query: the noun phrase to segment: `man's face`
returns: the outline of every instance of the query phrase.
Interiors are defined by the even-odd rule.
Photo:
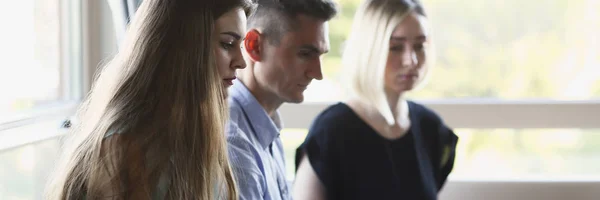
[[[302,15],[298,15],[295,22],[297,27],[295,27],[290,31],[285,32],[280,39],[279,44],[272,44],[268,41],[263,41],[261,61],[256,63],[254,70],[256,80],[266,93],[270,94],[272,98],[283,102],[298,103],[302,102],[304,99],[303,93],[313,79],[322,80],[321,63],[321,55],[329,51],[328,25],[326,21]]]

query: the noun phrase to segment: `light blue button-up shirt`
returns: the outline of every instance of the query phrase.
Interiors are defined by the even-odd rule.
[[[285,177],[285,167],[283,146],[279,136],[282,125],[277,111],[271,118],[242,82],[236,80],[229,91],[230,120],[229,120],[226,131],[228,146],[229,157],[238,186],[241,200],[288,200],[292,198]]]

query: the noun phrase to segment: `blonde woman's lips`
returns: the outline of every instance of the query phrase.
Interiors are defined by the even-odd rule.
[[[401,75],[398,77],[402,80],[410,80],[417,79],[418,77],[418,75],[416,74],[404,74],[406,75]]]

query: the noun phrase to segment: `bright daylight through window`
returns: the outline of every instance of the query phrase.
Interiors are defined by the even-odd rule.
[[[20,123],[24,119],[36,117],[40,112],[47,112],[59,104],[69,99],[68,88],[79,86],[65,84],[76,84],[68,80],[75,78],[71,74],[72,67],[65,59],[80,59],[76,57],[71,58],[64,54],[67,43],[63,40],[67,24],[61,22],[61,15],[66,14],[62,3],[70,2],[65,0],[18,0],[6,1],[0,8],[0,23],[2,27],[0,34],[0,199],[40,199],[46,182],[46,178],[53,166],[59,152],[60,144],[58,139],[43,140],[44,135],[58,131],[59,123],[54,126],[48,126],[43,123],[34,122]],[[77,39],[74,35],[70,35],[69,41]]]
[[[61,66],[60,13],[60,5],[58,0],[20,0],[10,2],[10,6],[7,5],[0,7],[0,23],[4,27],[0,34],[0,71],[0,123],[15,120],[21,113],[43,108],[48,105],[61,100],[64,95],[61,85],[62,80],[61,68],[67,66]]]

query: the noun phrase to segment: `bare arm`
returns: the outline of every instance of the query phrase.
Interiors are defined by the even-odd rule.
[[[293,187],[293,199],[298,200],[326,200],[325,189],[323,184],[317,176],[308,159],[308,155],[304,155],[299,165],[296,175],[295,181]]]

